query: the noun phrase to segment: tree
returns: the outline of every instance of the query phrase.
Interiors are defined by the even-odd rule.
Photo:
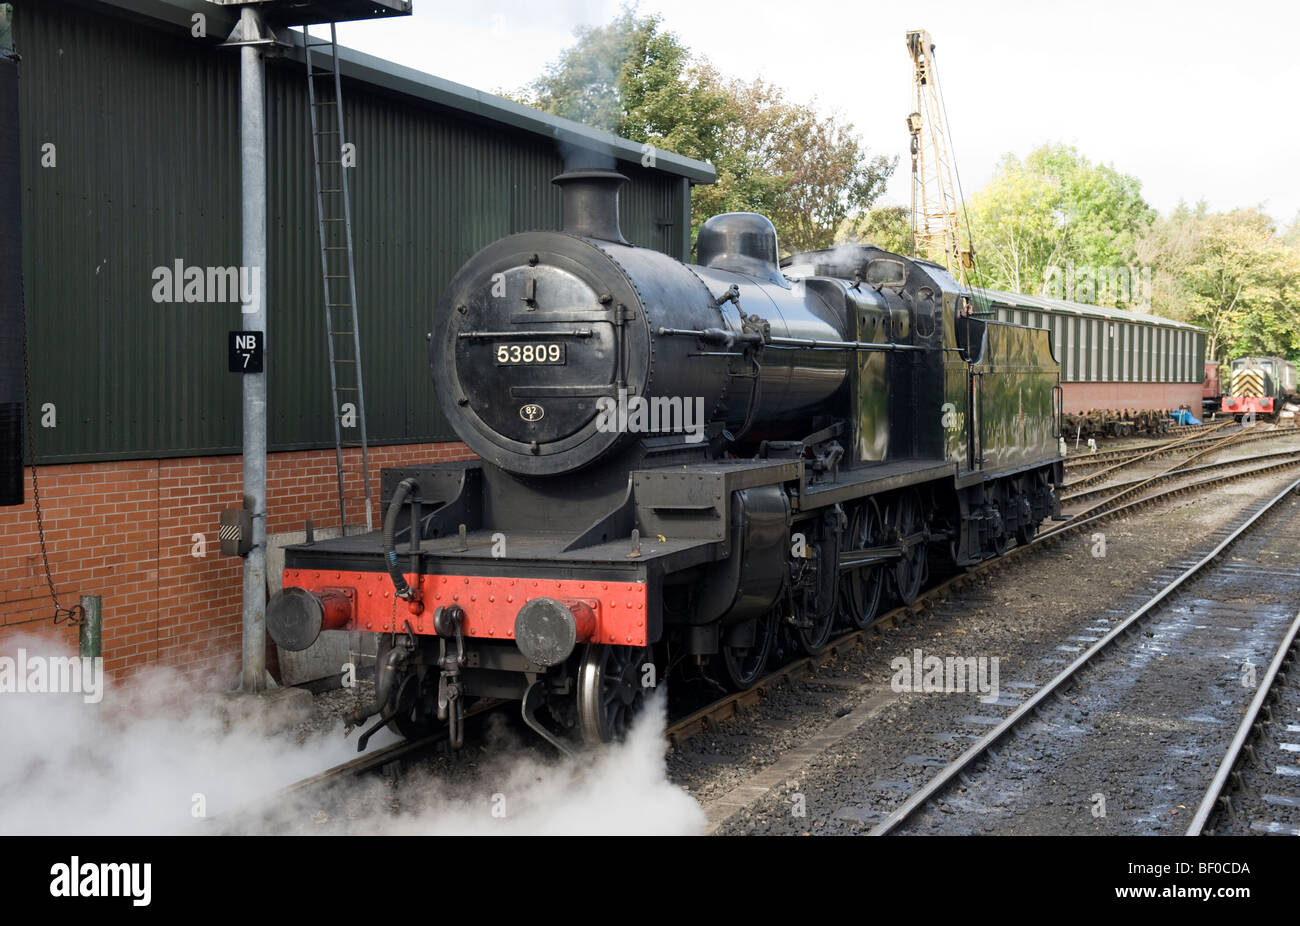
[[[1224,213],[1210,213],[1202,202],[1194,210],[1182,204],[1166,219],[1157,220],[1138,247],[1142,258],[1156,266],[1153,306],[1157,312],[1207,328],[1207,357],[1223,359],[1252,354],[1300,358],[1300,249],[1278,236],[1274,221],[1258,209],[1242,209]]]
[[[1140,181],[1107,165],[1094,164],[1071,146],[1047,144],[1031,152],[1023,161],[1010,154],[1004,156],[991,182],[971,198],[967,210],[978,263],[976,279],[984,285],[1020,292],[1054,296],[1123,307],[1132,303],[1131,271],[1136,245],[1156,215],[1142,198]],[[1115,286],[1121,279],[1131,285]]]
[[[853,243],[872,244],[897,254],[912,255],[915,240],[911,223],[911,212],[909,207],[896,205],[879,207],[846,220],[841,225],[836,237],[836,243]]]
[[[625,6],[611,24],[577,30],[575,43],[534,82],[510,96],[516,100],[660,148],[712,163],[718,175],[717,184],[697,187],[693,195],[693,235],[706,217],[725,211],[756,211],[771,217],[787,252],[831,245],[837,229],[848,216],[869,207],[882,192],[895,163],[880,156],[870,157],[849,124],[835,115],[819,116],[813,106],[790,103],[779,88],[760,80],[749,83],[724,78],[706,59],[696,59],[673,32],[663,29],[659,15],[638,16],[635,6]]]
[[[1296,247],[1300,247],[1300,210],[1297,213],[1283,235],[1283,239],[1289,246]]]
[[[1206,214],[1206,206],[1201,202],[1194,210],[1185,203],[1181,202],[1169,216],[1156,219],[1135,246],[1135,256],[1139,265],[1150,270],[1149,308],[1153,314],[1190,322],[1192,295],[1187,284],[1188,269],[1196,259],[1200,243],[1201,224]]]
[[[638,16],[634,5],[625,5],[612,22],[599,27],[580,27],[574,32],[576,41],[545,69],[543,75],[510,97],[548,112],[617,134],[623,134],[631,124],[643,129],[658,130],[647,104],[666,98],[670,112],[679,100],[675,92],[682,89],[689,52],[673,33],[660,30],[662,19],[659,15]]]

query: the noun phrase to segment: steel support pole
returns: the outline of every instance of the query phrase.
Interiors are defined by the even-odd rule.
[[[241,302],[242,330],[265,332],[263,372],[242,375],[242,478],[244,505],[252,512],[252,548],[243,561],[242,668],[239,689],[247,693],[264,691],[267,686],[265,634],[267,534],[266,508],[267,374],[271,361],[266,300],[266,150],[265,65],[262,46],[253,43],[240,46],[242,233],[242,270],[250,276],[251,301]],[[250,6],[241,9],[241,24],[245,43],[261,33],[260,17]]]
[[[83,657],[94,658],[102,656],[102,599],[100,595],[81,595],[80,602],[83,614],[79,629],[79,654]]]

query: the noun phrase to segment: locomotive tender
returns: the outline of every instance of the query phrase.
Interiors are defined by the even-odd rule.
[[[385,723],[412,737],[448,726],[452,745],[459,745],[466,705],[476,698],[517,699],[527,725],[561,749],[620,737],[659,674],[688,664],[736,690],[759,679],[781,632],[807,653],[826,647],[838,623],[866,627],[887,593],[907,603],[920,592],[936,544],[959,566],[972,564],[1032,538],[1043,518],[1058,515],[1060,378],[1046,331],[971,317],[970,295],[941,267],[865,245],[779,257],[775,230],[766,218],[745,212],[714,216],[699,229],[696,266],[626,243],[617,225],[619,174],[602,169],[562,173],[565,228],[512,235],[483,248],[458,272],[434,310],[429,364],[445,414],[479,460],[383,470],[383,531],[288,546],[282,588],[267,606],[268,631],[281,647],[304,650],[325,629],[379,633],[375,701],[358,709],[354,722],[379,715],[369,734]]]

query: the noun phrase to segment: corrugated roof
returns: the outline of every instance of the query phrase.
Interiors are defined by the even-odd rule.
[[[1033,309],[1060,314],[1067,314],[1144,324],[1162,327],[1201,331],[1206,330],[1197,326],[1151,314],[1105,307],[1059,299],[978,288],[973,288],[972,292],[977,297],[985,298],[994,304],[1024,309]]]
[[[339,46],[341,75],[402,95],[458,111],[575,146],[593,153],[639,163],[643,156],[641,143],[543,112],[479,90],[358,51]],[[170,25],[190,31],[194,12],[207,16],[209,41],[222,42],[237,20],[237,10],[198,0],[73,0],[87,6],[105,8],[158,25]],[[656,169],[700,183],[714,183],[718,177],[712,164],[665,151],[655,150]],[[296,31],[287,33],[294,46],[282,51],[290,59],[303,61],[302,35]]]

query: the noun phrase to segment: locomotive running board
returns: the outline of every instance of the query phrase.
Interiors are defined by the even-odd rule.
[[[917,484],[954,478],[955,464],[946,461],[927,464],[923,461],[903,460],[885,463],[861,464],[851,469],[840,469],[838,483],[804,486],[795,504],[799,510],[809,510],[852,501],[865,497]]]

